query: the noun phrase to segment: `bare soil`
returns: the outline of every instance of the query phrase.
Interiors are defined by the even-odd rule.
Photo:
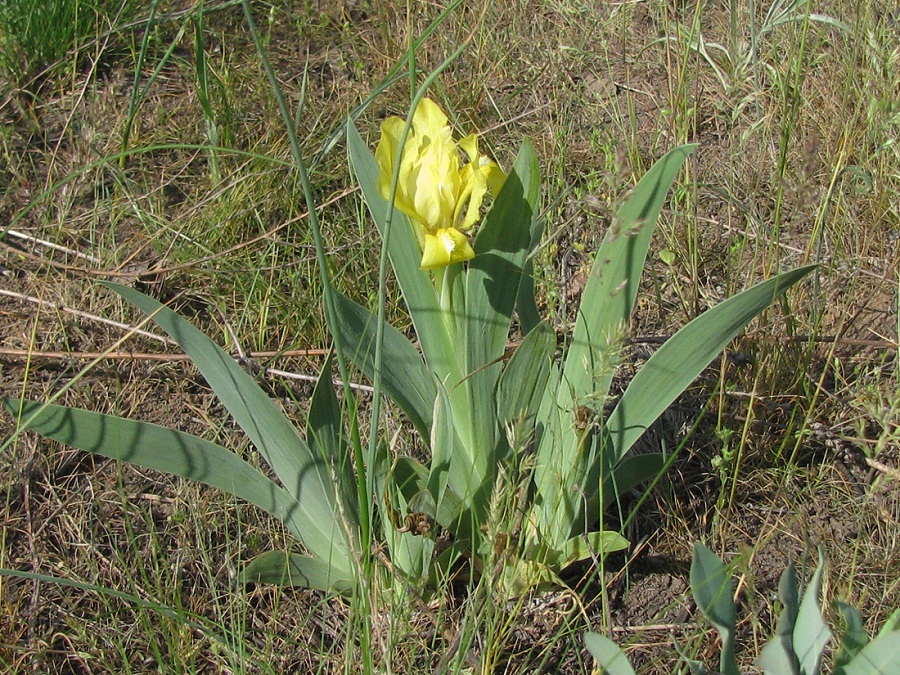
[[[830,564],[825,598],[858,605],[871,631],[899,605],[900,454],[894,441],[870,450],[891,430],[884,419],[860,411],[859,391],[883,391],[895,373],[897,244],[863,232],[824,264],[817,299],[805,290],[757,324],[667,413],[644,445],[685,443],[674,469],[656,485],[625,532],[634,546],[624,555],[609,557],[605,571],[574,569],[571,581],[578,595],[556,592],[508,609],[517,618],[494,672],[591,672],[579,638],[585,628],[601,629],[625,646],[641,673],[673,673],[674,649],[701,644],[699,655],[712,668],[718,660],[715,638],[689,597],[689,570],[692,542],[704,540],[734,566],[743,662],[747,666],[772,631],[778,577],[792,560],[808,579],[820,547]],[[96,282],[104,278],[130,284],[168,301],[224,343],[245,308],[236,278],[253,260],[208,256],[179,238],[181,222],[195,221],[204,207],[222,196],[209,188],[206,160],[194,150],[162,149],[130,158],[126,171],[92,167],[38,201],[45,187],[117,149],[132,83],[123,63],[83,75],[71,87],[31,101],[12,91],[1,107],[6,158],[0,215],[5,221],[37,204],[14,228],[34,238],[0,240],[0,309],[0,396],[45,400],[68,387],[56,402],[146,420],[221,440],[253,456],[202,379],[170,346],[136,336],[82,375],[82,366],[124,334],[93,317],[113,318],[134,326],[139,319]],[[120,590],[132,598],[109,598],[90,590],[22,577],[0,577],[0,661],[14,673],[87,673],[120,672],[167,672],[167,645],[184,643],[188,672],[224,673],[222,649],[206,632],[139,610],[136,600],[178,608],[215,626],[226,616],[243,616],[234,636],[271,657],[270,672],[338,672],[347,607],[308,590],[237,589],[236,570],[256,553],[285,546],[286,534],[247,506],[155,472],[117,464],[24,434],[6,450],[1,463],[3,567]],[[697,110],[686,139],[660,121],[671,95],[665,55],[635,60],[633,47],[615,42],[602,57],[565,58],[551,29],[530,38],[510,48],[523,70],[506,75],[480,71],[464,59],[443,84],[471,120],[521,119],[517,126],[497,131],[498,147],[510,136],[529,136],[563,188],[548,186],[547,202],[559,199],[548,230],[560,229],[537,273],[549,286],[544,302],[551,319],[564,331],[577,302],[588,263],[624,190],[664,147],[687,140],[702,145],[690,170],[700,176],[697,278],[663,264],[655,253],[687,237],[668,229],[653,252],[631,333],[635,344],[623,380],[678,326],[762,274],[751,244],[777,236],[782,268],[808,260],[808,243],[825,192],[833,140],[805,129],[794,143],[782,235],[752,227],[772,220],[772,145],[747,142],[745,123],[722,114],[733,102],[716,93],[708,72],[697,68],[691,85]],[[373,87],[383,63],[360,65],[360,54],[395,54],[401,17],[344,2],[346,15],[326,3],[319,28],[294,33],[297,16],[278,19],[269,38],[273,61],[293,101],[299,100],[304,58],[309,58],[308,106],[327,102],[326,113],[347,109]],[[282,317],[303,313],[286,337],[275,320],[247,321],[240,339],[264,349],[325,348],[312,273],[300,286],[286,270],[310,265],[308,248],[285,230],[260,238],[291,251],[269,272]],[[150,92],[135,144],[202,141],[190,69],[172,66]],[[245,242],[301,217],[302,207],[277,175],[242,177],[235,178],[274,186],[210,227],[242,232]],[[245,90],[233,92],[243,135],[233,142],[248,149],[286,156],[284,138],[250,139],[274,113],[258,71],[228,61]],[[438,672],[454,645],[454,613],[410,619],[425,649],[410,656],[410,672]],[[352,294],[367,298],[365,262],[344,253],[368,245],[360,241],[328,242]],[[310,385],[261,374],[283,406],[301,422]],[[323,160],[316,187],[323,197],[339,194],[349,183],[337,150]],[[644,44],[661,30],[651,3],[638,3],[629,25]],[[630,149],[604,136],[625,109],[637,121]],[[255,364],[313,376],[321,363],[313,359],[256,360]],[[393,91],[366,113],[360,125],[371,130],[405,93]],[[824,306],[816,342],[790,329],[796,319],[807,326],[814,302]],[[147,199],[133,210],[107,197],[123,184]],[[740,170],[727,200],[713,184],[723,167]],[[878,198],[846,194],[848,219]],[[338,221],[354,208],[346,196],[327,215]],[[1,414],[0,439],[14,434],[13,419]],[[219,47],[251,53],[244,36]],[[464,94],[473,77],[484,86],[479,96]],[[722,467],[723,448],[741,451]],[[263,325],[264,345],[254,342],[254,326]],[[237,31],[239,16],[216,25]],[[900,224],[879,223],[896,238]],[[50,239],[66,251],[51,249],[35,239]],[[811,74],[807,95],[823,84]],[[711,31],[725,23],[714,10]],[[706,409],[691,437],[685,433]],[[120,632],[118,641],[95,638]],[[696,287],[689,299],[678,289]]]

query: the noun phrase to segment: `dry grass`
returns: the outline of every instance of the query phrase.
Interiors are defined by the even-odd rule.
[[[569,323],[585,270],[619,200],[656,157],[681,142],[701,144],[664,215],[631,335],[663,337],[709,306],[773,271],[817,260],[822,272],[762,318],[665,418],[659,436],[675,445],[705,407],[707,411],[674,470],[655,489],[627,531],[640,552],[627,569],[618,562],[582,587],[581,611],[555,595],[545,610],[536,600],[489,610],[462,587],[445,603],[424,608],[394,607],[376,622],[376,659],[394,672],[591,671],[578,637],[587,624],[612,629],[646,673],[673,673],[674,643],[712,663],[711,641],[684,604],[685,564],[698,537],[734,560],[742,580],[744,656],[748,662],[771,632],[772,590],[787,560],[808,557],[821,544],[831,561],[827,597],[857,603],[872,630],[900,603],[899,497],[897,440],[897,243],[900,230],[900,28],[888,2],[812,4],[849,26],[849,33],[816,22],[784,24],[761,37],[753,56],[747,3],[596,3],[513,0],[463,7],[417,52],[417,67],[425,73],[467,38],[472,42],[433,91],[463,129],[481,129],[487,149],[508,167],[523,136],[532,140],[542,161],[549,233],[538,271],[546,317],[562,329]],[[78,353],[102,351],[123,333],[61,307],[135,324],[139,319],[95,283],[102,278],[122,279],[169,301],[232,351],[326,348],[315,263],[299,190],[290,177],[288,143],[237,6],[209,14],[205,36],[212,103],[224,150],[217,153],[218,180],[211,171],[190,30],[179,36],[184,14],[159,26],[149,45],[125,160],[119,158],[135,80],[135,49],[115,49],[114,58],[91,61],[24,83],[0,80],[0,217],[31,240],[8,235],[0,243],[3,289],[41,299],[40,305],[0,295],[5,351],[0,354],[0,393],[43,400],[75,380],[60,402],[223,437],[240,453],[243,442],[194,370],[180,361],[106,360],[84,372]],[[238,563],[265,549],[285,546],[285,533],[253,510],[197,486],[98,459],[22,434],[6,450],[0,470],[3,491],[1,567],[114,589],[132,600],[46,581],[0,576],[0,661],[10,673],[181,672],[358,672],[354,608],[303,590],[240,587],[234,578]],[[440,9],[426,5],[409,16],[395,2],[256,4],[273,63],[297,115],[305,153],[315,157],[341,119],[370,93]],[[377,248],[339,142],[312,169],[335,280],[352,297],[372,304]],[[401,81],[376,99],[357,124],[372,139],[383,116],[404,111],[409,81]],[[272,380],[272,389],[301,420],[307,385]],[[314,358],[264,364],[312,375],[320,365]],[[130,350],[161,352],[152,340],[131,339]],[[171,43],[176,49],[153,81],[149,77]],[[405,323],[395,291],[391,320]],[[13,421],[3,416],[2,437],[13,434]],[[698,30],[713,63],[698,50]],[[135,45],[127,31],[111,39]],[[736,35],[728,12],[739,9]]]

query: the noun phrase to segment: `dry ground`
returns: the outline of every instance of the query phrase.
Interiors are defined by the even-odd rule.
[[[538,265],[546,316],[564,331],[592,255],[619,200],[655,158],[681,142],[700,144],[662,221],[633,326],[633,355],[623,379],[659,341],[702,310],[778,269],[818,260],[822,272],[765,316],[667,413],[649,443],[685,444],[676,467],[656,485],[625,532],[634,544],[626,558],[611,558],[603,580],[589,569],[572,572],[580,599],[558,594],[517,608],[506,639],[468,657],[489,672],[590,672],[578,638],[588,624],[622,642],[644,673],[673,673],[677,646],[714,665],[716,646],[686,592],[691,546],[701,539],[736,564],[744,663],[771,633],[774,589],[788,559],[809,565],[821,545],[830,562],[826,598],[857,604],[873,631],[900,602],[900,492],[897,437],[897,247],[900,240],[900,32],[890,3],[813,2],[815,11],[844,21],[850,32],[817,22],[784,24],[761,37],[754,60],[744,2],[734,41],[728,3],[524,1],[464,4],[418,53],[419,69],[431,68],[466,38],[472,44],[441,78],[434,96],[453,109],[461,129],[481,129],[492,154],[507,167],[523,137],[532,140],[543,163],[548,240]],[[286,166],[288,146],[238,7],[210,13],[204,36],[221,145],[258,156],[220,153],[217,168],[203,148],[208,131],[199,101],[191,30],[179,35],[180,19],[161,24],[152,37],[128,147],[140,151],[118,161],[134,86],[135,51],[124,48],[65,70],[0,86],[0,223],[13,229],[0,242],[0,394],[44,400],[68,385],[59,402],[171,425],[249,450],[197,372],[159,341],[136,336],[84,372],[84,366],[126,333],[98,317],[136,325],[139,319],[97,283],[104,278],[132,284],[173,304],[232,351],[269,352],[327,348],[302,200]],[[313,592],[238,587],[234,571],[255,553],[286,545],[286,533],[251,509],[210,490],[70,450],[24,433],[5,449],[1,464],[2,567],[91,585],[78,588],[48,580],[0,577],[0,665],[21,673],[227,672],[356,672],[346,606]],[[307,156],[316,156],[336,123],[371,91],[440,10],[432,5],[407,13],[394,2],[253,3],[276,69],[297,115]],[[336,283],[361,301],[372,302],[376,249],[349,177],[340,138],[313,167]],[[407,629],[385,627],[382,647],[400,673],[440,671],[466,603],[459,597],[438,612],[406,616]],[[374,140],[380,118],[403,111],[409,84],[401,80],[363,112],[357,125]],[[271,390],[300,421],[309,383],[261,373]],[[257,366],[313,376],[322,361],[317,355],[255,358]],[[714,66],[685,33],[701,31]],[[176,48],[155,79],[149,77],[170,43]],[[2,415],[0,439],[14,434],[14,420]],[[129,597],[112,597],[93,588],[115,589]]]

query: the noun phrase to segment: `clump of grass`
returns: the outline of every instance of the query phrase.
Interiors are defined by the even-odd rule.
[[[896,605],[897,504],[891,475],[867,466],[867,458],[895,467],[897,262],[893,233],[900,219],[897,23],[889,3],[830,2],[826,11],[852,28],[850,34],[818,22],[795,21],[759,34],[773,2],[734,1],[726,4],[536,2],[495,4],[486,11],[456,15],[417,52],[422,70],[439,62],[478,21],[472,47],[441,83],[441,97],[457,111],[460,127],[491,129],[489,153],[509,167],[513,138],[530,137],[547,176],[548,230],[556,235],[536,258],[538,275],[552,287],[541,301],[566,326],[565,304],[576,307],[578,279],[618,202],[652,158],[681,138],[701,142],[691,188],[663,220],[665,254],[639,297],[633,334],[658,337],[767,270],[805,259],[822,263],[819,286],[762,321],[682,402],[688,421],[709,401],[709,410],[670,479],[662,480],[632,524],[639,557],[687,560],[690,541],[701,536],[747,552],[756,637],[769,635],[772,581],[766,570],[784,567],[783,552],[809,549],[799,532],[825,542],[837,587],[858,590],[864,616],[881,623],[887,603]],[[17,224],[18,229],[101,260],[96,264],[37,248],[29,258],[3,250],[4,286],[106,316],[122,309],[94,292],[96,275],[135,262],[170,270],[164,284],[222,342],[247,348],[326,347],[302,206],[277,163],[287,157],[283,129],[231,10],[210,14],[202,38],[154,28],[141,72],[101,80],[79,68],[117,22],[118,6],[108,1],[78,37],[46,38],[62,46],[57,56],[29,60],[6,19],[1,24],[6,81],[18,82],[46,69],[74,74],[35,105],[35,124],[49,144],[38,145],[14,123],[2,125],[3,179],[0,214],[15,216],[47,186],[105,156],[115,165],[131,86],[140,87],[129,159],[122,171],[88,169],[68,187],[61,184]],[[57,564],[68,576],[184,604],[188,594],[252,653],[282,672],[352,670],[358,662],[350,610],[311,594],[258,588],[239,596],[245,615],[215,607],[238,551],[283,547],[270,523],[225,503],[221,527],[200,537],[157,516],[148,520],[159,536],[149,577],[136,580],[125,518],[136,521],[146,543],[145,513],[104,486],[117,480],[108,467],[78,466],[69,491],[61,490],[72,457],[55,445],[29,440],[1,468],[4,490],[2,566],[51,572]],[[304,152],[318,157],[312,179],[320,203],[349,186],[343,149],[330,124],[361,102],[438,12],[417,7],[408,18],[393,2],[276,4],[264,18],[269,50],[296,114]],[[87,624],[64,609],[88,606],[76,591],[17,581],[3,586],[3,610],[1,662],[12,672],[44,653],[47,672],[65,672],[80,652],[118,669],[109,654],[166,642],[175,663],[207,662],[240,670],[241,657],[215,659],[217,647],[168,625],[163,632],[120,600],[109,600],[105,623]],[[525,616],[500,610],[476,620],[459,597],[421,614],[388,606],[375,649],[400,672],[436,668],[457,636],[475,648],[452,651],[453,667],[468,668],[488,634],[493,663],[509,658],[507,622],[527,628]],[[140,416],[214,434],[228,432],[199,378],[180,364],[149,364],[136,359],[129,366],[97,368],[69,404],[119,413],[141,399]],[[331,263],[342,292],[373,305],[374,248],[358,198],[349,194],[323,210]],[[40,310],[4,297],[1,301],[10,343],[32,349],[95,350],[116,336],[63,312]],[[42,396],[72,377],[74,357],[56,361],[3,356],[1,383],[8,395]],[[155,494],[196,508],[216,503],[210,491],[189,491],[154,474],[122,468],[125,495]],[[637,566],[586,611],[593,626],[636,606],[649,576]],[[115,555],[91,559],[88,523],[61,519],[58,505],[77,496],[103,510]],[[408,94],[408,81],[388,90],[358,123],[373,139],[380,118],[403,111]],[[177,568],[177,549],[198,549],[208,555],[210,569],[189,579],[161,572]],[[208,111],[199,100],[195,44],[206,50]],[[209,169],[210,121],[219,129],[218,174]],[[173,56],[149,87],[155,56],[171,48]],[[636,649],[653,639],[671,645],[670,633],[642,631]],[[670,662],[645,658],[642,672],[671,672]],[[47,6],[67,4],[7,0],[0,9]],[[574,657],[560,672],[589,672],[591,665]],[[320,364],[279,361],[278,366],[314,372]],[[687,638],[693,654],[707,643],[699,631]],[[49,551],[44,568],[29,553],[30,536],[36,552]],[[231,548],[218,544],[237,530],[244,538]],[[850,537],[853,546],[838,556],[833,548]],[[228,153],[228,148],[253,152],[254,161]],[[658,623],[634,612],[629,623]],[[403,316],[392,295],[391,322]],[[412,443],[399,432],[401,450]]]
[[[91,2],[80,0],[4,0],[0,5],[0,70],[12,81],[22,85],[41,73],[80,65],[88,57],[97,58],[105,46],[104,42],[115,28],[133,20],[149,2],[124,2],[120,0],[98,0]]]

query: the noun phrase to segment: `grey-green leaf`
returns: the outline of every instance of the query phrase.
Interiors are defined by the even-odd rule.
[[[732,587],[724,566],[715,554],[702,544],[696,543],[690,574],[691,590],[698,607],[719,633],[722,641],[722,649],[720,661],[720,670],[723,675],[737,675],[738,671],[735,662],[735,636],[736,610],[732,597]]]
[[[469,448],[473,473],[472,484],[479,493],[485,480],[489,480],[495,470],[497,459],[496,452],[504,447],[496,417],[496,388],[513,313],[532,239],[531,227],[538,205],[539,185],[538,162],[532,146],[526,141],[522,145],[512,169],[489,211],[474,244],[476,257],[470,261],[465,276],[465,313],[462,325],[465,337],[464,387],[468,390],[469,416],[466,426],[471,432]],[[475,511],[485,511],[487,503],[480,499]],[[477,438],[477,449],[470,446]]]
[[[878,637],[896,631],[900,631],[900,609],[896,609],[886,621],[878,633]]]
[[[601,505],[604,509],[625,493],[643,482],[651,480],[661,473],[666,464],[666,457],[659,453],[635,454],[625,458],[620,462],[603,477]]]
[[[556,345],[556,339],[554,331],[544,323],[539,323],[525,338],[515,351],[501,374],[497,387],[497,400],[498,418],[501,425],[520,421],[528,424],[532,423],[546,389],[553,355]]]
[[[757,660],[757,666],[769,675],[796,675],[799,671],[799,663],[794,651],[793,636],[799,605],[799,591],[794,567],[791,563],[786,570],[782,573],[779,584],[779,597],[783,606],[778,622],[775,635],[762,649]]]
[[[296,526],[294,519],[299,507],[289,494],[248,463],[224,447],[183,432],[149,423],[56,405],[24,401],[21,405],[22,420],[28,428],[46,437],[85,451],[190,479],[215,487],[257,506],[285,523],[293,531]],[[19,413],[20,399],[5,399],[4,404],[15,415]]]
[[[342,412],[332,379],[332,354],[329,354],[321,370],[311,399],[307,422],[307,442],[312,452],[331,466],[342,502],[342,514],[355,526],[359,526],[358,494],[356,477],[342,416]]]
[[[624,653],[612,640],[596,633],[589,632],[584,635],[585,645],[588,651],[596,660],[602,672],[608,675],[635,675],[635,672]]]
[[[436,392],[432,376],[428,371],[419,353],[406,337],[390,324],[384,325],[382,385],[386,394],[401,408],[424,440],[429,438],[432,421],[432,409]],[[375,314],[335,291],[335,307],[338,317],[335,339],[340,340],[345,353],[370,380],[374,380],[374,353],[377,319]]]
[[[870,640],[864,626],[860,612],[855,608],[843,602],[837,602],[833,605],[839,609],[844,619],[845,628],[841,636],[841,646],[839,652],[835,658],[835,675],[840,675],[844,666],[862,650]]]
[[[823,619],[819,603],[824,569],[824,558],[820,549],[818,566],[804,593],[797,615],[797,619],[793,634],[793,647],[799,662],[800,672],[804,675],[814,675],[818,673],[825,647],[831,637],[831,632]]]
[[[848,665],[844,667],[843,675],[894,675],[900,672],[900,632],[895,631],[880,635],[864,647]]]
[[[341,523],[330,465],[313,453],[295,428],[246,371],[242,368],[222,349],[200,331],[176,313],[155,300],[133,289],[106,281],[105,285],[147,314],[171,336],[188,355],[225,406],[275,472],[285,488],[297,501],[298,507],[291,516],[302,543],[315,555],[349,571],[351,565],[349,549]]]
[[[468,374],[502,356],[508,336],[510,323],[532,238],[531,225],[538,206],[539,190],[539,170],[537,158],[531,145],[526,141],[522,146],[512,169],[478,233],[474,246],[477,256],[470,262],[466,275],[466,316],[468,329],[475,332],[468,335]]]
[[[615,458],[620,458],[671,403],[675,400],[712,360],[756,315],[786,292],[789,288],[815,269],[815,264],[786,272],[758,284],[724,301],[688,323],[664,344],[636,374],[609,418],[607,426]]]
[[[620,346],[617,339],[621,326],[626,326],[630,319],[652,234],[671,185],[694,146],[686,146],[673,150],[657,161],[639,182],[617,213],[597,253],[583,293],[563,372],[563,385],[559,388],[560,405],[564,408],[586,396],[604,396],[608,390]]]
[[[352,581],[348,576],[344,576],[335,568],[322,560],[288,552],[272,550],[257,556],[243,568],[241,575],[242,583],[261,583],[298,586],[325,591],[334,591],[344,594],[351,592],[353,587]]]

